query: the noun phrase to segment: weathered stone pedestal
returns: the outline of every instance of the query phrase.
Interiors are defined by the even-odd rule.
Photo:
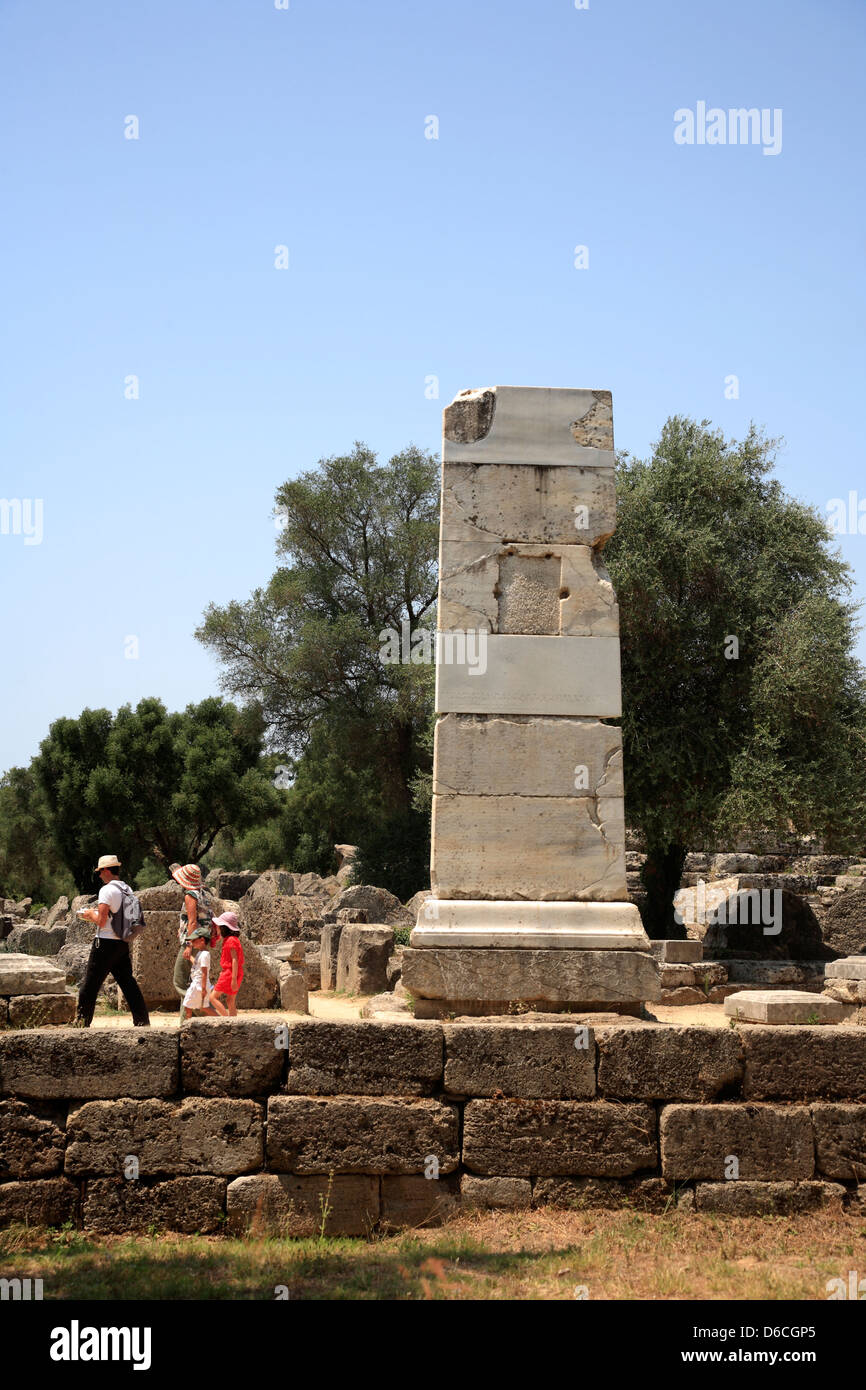
[[[545,1009],[638,1012],[643,1001],[659,998],[659,970],[626,886],[621,732],[611,721],[621,716],[618,609],[599,551],[615,526],[612,414],[608,392],[501,387],[462,393],[444,412],[443,468],[431,872],[432,898],[424,903],[403,961],[403,983],[416,1000],[416,1017],[502,1013],[519,1006]]]

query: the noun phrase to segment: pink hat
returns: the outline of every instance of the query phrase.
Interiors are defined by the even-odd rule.
[[[213,926],[217,927],[224,926],[233,934],[240,935],[240,929],[236,915],[233,911],[228,911],[217,917],[213,918]]]

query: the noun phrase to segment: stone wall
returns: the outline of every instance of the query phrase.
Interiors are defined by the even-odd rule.
[[[0,1035],[0,1222],[75,1223],[93,1231],[275,1232],[357,1234],[441,1221],[463,1206],[618,1205],[663,1210],[675,1202],[732,1214],[800,1210],[837,1202],[866,1210],[866,1029],[850,1028],[740,1026],[729,1031],[598,1019],[593,1024],[536,1017],[450,1023],[195,1021],[182,1029],[10,1032]]]

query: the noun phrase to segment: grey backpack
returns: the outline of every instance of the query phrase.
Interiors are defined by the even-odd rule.
[[[115,885],[120,889],[122,896],[122,903],[117,912],[111,915],[112,919],[111,924],[116,936],[128,943],[132,942],[146,926],[144,915],[138,898],[128,884],[118,880]]]

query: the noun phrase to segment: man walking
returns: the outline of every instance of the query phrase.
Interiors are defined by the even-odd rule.
[[[109,973],[114,977],[130,1009],[135,1026],[150,1026],[149,1014],[141,991],[133,975],[128,942],[114,928],[114,923],[121,927],[124,890],[131,891],[119,876],[120,862],[115,855],[104,855],[99,860],[96,871],[103,885],[99,892],[97,907],[83,910],[79,915],[95,924],[97,929],[78,999],[76,1025],[82,1027],[90,1027],[98,993]]]

